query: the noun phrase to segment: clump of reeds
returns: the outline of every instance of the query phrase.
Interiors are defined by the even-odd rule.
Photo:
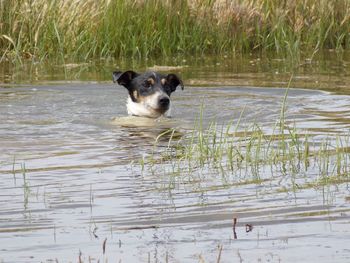
[[[225,183],[239,182],[258,182],[271,179],[276,176],[285,176],[290,179],[294,188],[311,187],[333,183],[340,183],[349,181],[350,168],[349,143],[350,139],[346,136],[330,136],[321,141],[314,140],[312,136],[297,129],[295,125],[289,126],[285,124],[281,127],[281,121],[277,121],[272,133],[266,133],[262,127],[255,123],[244,129],[238,128],[239,121],[233,126],[233,122],[220,125],[213,121],[208,127],[203,127],[200,118],[193,131],[187,134],[181,140],[175,140],[171,137],[168,145],[163,152],[154,154],[142,159],[141,165],[143,169],[162,177],[167,174],[172,181],[179,177],[181,181],[197,181],[196,176],[204,176],[210,180],[215,180],[218,176],[225,179]],[[308,178],[297,185],[297,178]],[[159,136],[174,134],[174,129]]]
[[[37,60],[51,58],[83,60],[87,59],[129,56],[139,57],[160,56],[168,56],[178,54],[197,54],[263,51],[270,50],[295,54],[302,50],[314,52],[323,48],[341,49],[350,47],[350,1],[324,0],[284,1],[272,0],[246,0],[236,1],[214,0],[182,0],[176,1],[146,0],[76,0],[72,1],[56,0],[2,0],[0,4],[0,48],[2,55],[0,59],[14,59],[33,58]]]
[[[259,181],[266,178],[265,169],[269,170],[268,177],[273,177],[275,173],[281,176],[290,176],[294,188],[296,185],[296,177],[305,177],[311,172],[312,180],[317,184],[323,184],[348,181],[350,170],[349,163],[350,159],[349,150],[350,137],[345,135],[330,136],[321,141],[316,141],[307,132],[297,129],[296,124],[289,124],[285,122],[288,91],[293,77],[291,77],[282,102],[280,117],[276,122],[271,133],[271,126],[267,134],[264,128],[256,123],[251,124],[245,128],[241,128],[241,116],[236,122],[232,121],[220,125],[214,121],[204,128],[203,121],[203,107],[192,131],[186,134],[179,140],[174,139],[175,130],[173,129],[160,134],[158,139],[166,135],[170,137],[166,150],[162,152],[159,158],[159,153],[141,161],[142,170],[148,168],[152,171],[160,171],[162,167],[166,174],[189,177],[195,174],[221,174],[224,179],[231,175],[236,179],[237,175],[243,175],[244,181]]]

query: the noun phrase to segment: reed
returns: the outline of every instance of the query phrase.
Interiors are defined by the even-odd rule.
[[[73,60],[83,60],[99,58],[116,58],[130,56],[136,58],[196,54],[214,54],[238,52],[266,51],[285,52],[294,56],[301,51],[316,52],[324,48],[341,50],[350,47],[350,2],[333,0],[280,1],[276,0],[249,0],[235,1],[213,0],[181,0],[177,1],[145,0],[77,0],[73,1],[55,0],[1,0],[0,5],[0,41],[1,59],[15,60],[32,59],[36,62],[46,59]]]
[[[200,125],[199,119],[193,131],[186,134],[179,140],[170,139],[167,147],[162,146],[162,151],[157,150],[154,154],[143,158],[140,164],[143,172],[150,172],[162,178],[168,178],[168,184],[164,188],[173,189],[185,182],[203,182],[216,180],[221,177],[220,185],[231,185],[237,183],[257,183],[279,177],[284,177],[289,181],[293,191],[304,188],[321,186],[346,182],[350,181],[349,156],[349,136],[330,135],[322,141],[318,141],[310,135],[296,128],[296,124],[284,126],[284,135],[277,129],[272,133],[266,133],[263,127],[255,123],[242,130],[232,123],[226,124],[220,124],[213,122],[205,128]],[[174,129],[168,132],[174,135]],[[275,125],[279,125],[279,119]]]
[[[256,123],[241,127],[241,116],[235,121],[219,124],[215,121],[210,122],[206,127],[203,123],[203,107],[201,107],[198,119],[195,121],[193,130],[185,134],[179,139],[174,139],[175,129],[166,131],[159,135],[156,141],[156,146],[159,142],[161,137],[170,135],[167,146],[160,152],[156,148],[154,154],[143,158],[140,162],[142,172],[147,171],[159,174],[168,175],[169,182],[168,189],[176,188],[176,178],[183,180],[202,182],[201,177],[203,176],[216,178],[219,174],[226,184],[230,185],[238,180],[251,183],[257,183],[263,180],[269,180],[276,176],[284,176],[290,179],[293,191],[305,187],[323,186],[329,184],[350,181],[349,157],[350,147],[350,138],[349,134],[335,135],[330,135],[321,141],[316,139],[310,134],[297,128],[297,123],[286,123],[288,92],[293,76],[291,77],[281,105],[281,113],[272,130]],[[300,178],[306,178],[310,182],[304,183],[300,182]]]

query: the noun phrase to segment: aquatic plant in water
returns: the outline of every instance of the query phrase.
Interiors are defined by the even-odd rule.
[[[202,108],[192,131],[185,133],[180,139],[174,137],[177,129],[171,129],[159,135],[155,145],[164,136],[169,136],[169,141],[165,147],[157,148],[154,153],[142,158],[140,163],[143,172],[148,172],[168,177],[170,186],[175,188],[176,182],[192,181],[199,181],[202,176],[214,180],[222,179],[221,183],[229,185],[233,183],[257,183],[280,176],[288,178],[294,191],[303,188],[349,181],[349,145],[350,139],[349,135],[328,135],[321,140],[317,139],[311,134],[298,128],[296,123],[286,123],[285,118],[286,103],[288,88],[282,105],[280,118],[275,122],[273,129],[254,123],[241,128],[241,119],[220,124],[214,121],[204,128]]]

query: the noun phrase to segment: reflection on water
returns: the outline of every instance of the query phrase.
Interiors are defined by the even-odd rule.
[[[7,63],[0,63],[0,83],[6,86],[10,86],[14,83],[63,83],[81,81],[111,81],[111,72],[117,68],[123,70],[132,69],[138,71],[151,70],[180,73],[187,85],[196,86],[245,86],[268,87],[286,87],[291,75],[294,74],[292,86],[293,87],[332,91],[341,94],[349,94],[350,73],[350,51],[345,51],[341,53],[326,51],[310,57],[293,58],[279,57],[274,54],[263,55],[237,56],[187,57],[175,57],[141,61],[130,59],[106,60],[77,63],[68,61],[63,65],[51,62],[47,63],[25,63],[21,65],[14,65]]]
[[[141,169],[143,157],[166,148],[169,137],[175,140],[192,129],[202,107],[205,127],[213,120],[222,123],[241,118],[241,128],[256,122],[268,132],[279,118],[285,89],[248,87],[225,85],[217,87],[186,86],[184,92],[178,91],[173,94],[173,118],[160,120],[126,117],[126,90],[109,83],[69,83],[71,84],[30,85],[0,89],[0,177],[0,262],[99,262],[193,262],[216,262],[220,254],[220,262],[253,262],[257,261],[284,262],[316,262],[349,262],[350,253],[347,243],[350,237],[350,195],[347,183],[291,191],[291,177],[272,173],[269,169],[260,171],[266,174],[261,182],[241,180],[240,174],[232,174],[230,178],[223,178],[218,174],[207,173],[179,175],[175,178],[158,165],[153,170]],[[313,134],[316,142],[327,134],[346,134],[350,127],[350,97],[302,89],[291,89],[288,94],[287,123],[296,124],[304,133]],[[183,75],[192,74],[188,83],[197,83],[197,78],[205,82],[230,83],[239,76],[232,75],[204,72],[200,74],[186,69]],[[310,169],[309,174],[296,179],[308,182],[318,176],[317,169]],[[251,84],[250,73],[238,81]],[[233,229],[233,217],[237,219],[235,240]],[[253,225],[252,231],[246,231],[246,224]],[[175,127],[177,134],[165,133]],[[103,243],[106,239],[105,250],[103,254]]]

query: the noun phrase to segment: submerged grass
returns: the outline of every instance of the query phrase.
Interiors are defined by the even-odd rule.
[[[291,127],[284,125],[284,135],[276,128],[272,134],[264,132],[264,128],[255,123],[244,129],[237,131],[239,123],[219,124],[214,122],[204,129],[199,123],[193,131],[177,141],[171,141],[165,151],[161,152],[161,158],[158,153],[142,160],[142,169],[158,174],[167,174],[174,179],[181,176],[184,180],[195,181],[204,176],[209,180],[215,180],[221,177],[228,185],[239,182],[257,183],[279,177],[286,177],[290,179],[293,190],[302,189],[305,185],[315,187],[329,184],[346,182],[350,181],[350,172],[349,137],[337,135],[328,137],[320,141],[306,133],[302,133],[295,126]],[[281,123],[278,119],[276,126]],[[172,186],[176,185],[171,181]]]
[[[350,1],[311,0],[295,1],[259,0],[225,1],[221,0],[198,0],[194,1],[184,0],[176,1],[146,0],[77,0],[73,1],[55,0],[1,0],[0,5],[0,59],[19,60],[28,58],[40,61],[47,58],[58,59],[86,60],[91,58],[132,56],[136,58],[146,58],[152,56],[169,56],[177,54],[204,54],[261,51],[270,51],[285,52],[294,56],[302,50],[313,52],[326,48],[342,50],[350,47]]]
[[[140,164],[143,172],[147,169],[153,173],[170,175],[169,188],[175,187],[175,178],[180,177],[190,181],[200,181],[203,176],[210,180],[216,180],[219,176],[224,180],[224,184],[230,185],[238,183],[257,183],[274,178],[281,178],[286,177],[290,180],[293,191],[307,187],[323,186],[329,184],[348,182],[350,178],[350,168],[349,164],[350,158],[350,138],[349,134],[337,135],[330,135],[321,140],[306,132],[298,129],[295,123],[289,124],[285,122],[287,99],[289,88],[287,88],[282,103],[280,118],[276,121],[273,129],[267,129],[257,123],[253,123],[242,129],[241,124],[241,119],[243,112],[236,122],[232,121],[220,124],[214,121],[204,128],[203,121],[203,107],[195,124],[194,129],[178,140],[174,139],[175,129],[170,130],[160,134],[156,141],[157,143],[162,136],[170,136],[168,144],[164,151],[159,156],[159,152],[143,159]]]

